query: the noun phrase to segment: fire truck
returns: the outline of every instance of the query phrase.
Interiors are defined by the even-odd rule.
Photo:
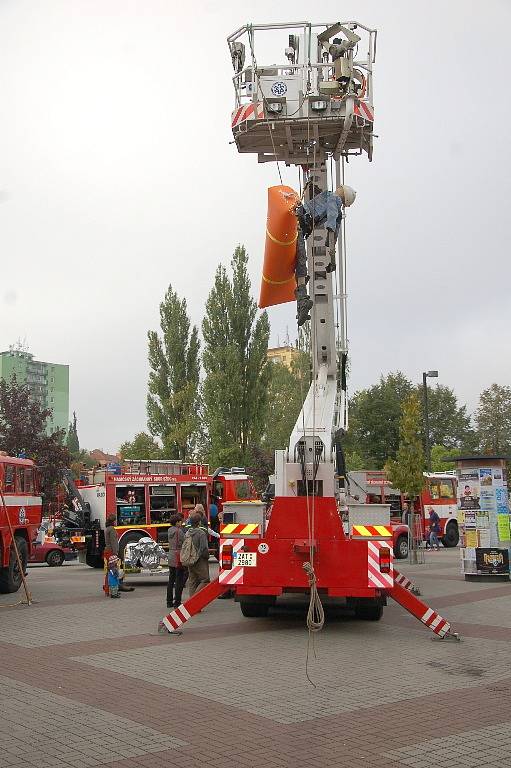
[[[68,472],[65,481],[72,509],[67,512],[67,525],[72,524],[75,529],[70,538],[74,545],[85,549],[86,563],[92,567],[103,567],[104,532],[106,517],[113,516],[116,520],[115,528],[119,538],[119,554],[122,559],[126,546],[148,536],[166,548],[170,516],[179,511],[186,518],[196,504],[201,503],[207,512],[213,497],[221,513],[224,504],[233,501],[248,501],[257,499],[257,493],[250,478],[242,468],[219,468],[210,476],[208,464],[189,463],[163,460],[128,460],[119,465],[91,473],[91,483],[79,484],[73,482]]]
[[[355,193],[344,185],[345,160],[355,156],[372,157],[374,126],[372,70],[376,51],[376,31],[354,21],[319,23],[246,24],[227,38],[233,68],[234,104],[230,122],[237,151],[257,155],[258,161],[296,166],[296,188],[283,185],[278,164],[279,184],[269,189],[260,307],[291,301],[306,288],[312,302],[310,321],[298,311],[298,321],[309,322],[312,380],[286,449],[275,451],[275,498],[267,521],[264,507],[239,506],[235,521],[222,527],[219,577],[161,619],[159,631],[174,632],[212,600],[228,591],[233,591],[245,617],[265,616],[276,602],[290,593],[303,595],[310,601],[306,621],[309,631],[318,631],[324,624],[323,601],[342,601],[359,619],[378,621],[390,596],[441,638],[452,637],[449,623],[412,593],[409,581],[394,569],[389,505],[349,504],[346,470],[342,441],[349,424],[346,386],[347,336],[345,205]],[[295,276],[298,248],[306,249],[309,282],[297,283]],[[334,213],[337,243],[324,218],[314,216],[319,200]],[[298,190],[304,190],[305,210]]]
[[[429,531],[428,526],[429,513],[432,508],[440,518],[440,532],[439,537],[446,548],[455,547],[459,541],[459,531],[456,513],[457,509],[457,478],[453,472],[432,473],[424,472],[425,484],[419,496],[413,500],[414,524],[417,539],[427,540]],[[408,527],[402,519],[402,503],[410,500],[397,489],[392,487],[384,471],[354,471],[349,473],[350,489],[351,494],[362,496],[365,503],[390,503],[395,555],[399,558],[406,557],[408,552]]]
[[[40,495],[38,470],[32,460],[10,457],[6,455],[0,455],[0,592],[5,593],[17,592],[22,583],[22,576],[26,569],[27,563],[33,552],[33,546],[41,523],[42,509],[42,500]]]

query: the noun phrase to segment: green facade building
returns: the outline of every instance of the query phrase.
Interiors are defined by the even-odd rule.
[[[33,399],[39,402],[43,408],[52,409],[52,414],[47,423],[47,430],[49,434],[61,427],[67,431],[69,423],[69,366],[59,364],[36,361],[31,353],[12,347],[9,351],[0,353],[0,379],[10,380],[15,374],[18,382],[26,384],[30,389]]]

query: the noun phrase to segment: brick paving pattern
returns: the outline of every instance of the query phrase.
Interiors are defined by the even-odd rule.
[[[409,768],[475,768],[508,764],[511,756],[511,664],[508,653],[511,636],[511,583],[466,583],[459,574],[459,555],[455,550],[428,554],[426,565],[410,567],[400,562],[399,569],[420,585],[423,595],[465,636],[461,644],[433,641],[429,632],[392,602],[379,623],[358,622],[332,610],[326,627],[316,638],[309,662],[310,685],[304,673],[307,644],[303,609],[295,606],[281,608],[267,619],[242,619],[238,606],[229,601],[216,601],[187,625],[181,636],[159,636],[155,628],[164,608],[165,584],[143,584],[117,602],[104,598],[100,591],[101,574],[76,563],[61,568],[31,567],[29,583],[36,605],[0,609],[0,768],[31,766],[142,768],[210,766],[214,768],[288,766]],[[0,595],[0,606],[16,601],[18,596]]]

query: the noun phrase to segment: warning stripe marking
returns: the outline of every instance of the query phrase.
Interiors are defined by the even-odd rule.
[[[406,589],[410,589],[413,585],[411,581],[403,575],[399,574],[395,576],[395,582],[397,583]]]
[[[223,584],[227,584],[242,583],[244,569],[241,565],[236,567],[219,571],[219,582]],[[222,560],[222,556],[221,552],[224,545],[231,545],[233,548],[233,553],[241,550],[244,545],[244,539],[227,539],[221,542],[220,564]]]
[[[391,558],[392,556],[392,550],[386,542],[374,541],[368,541],[368,586],[374,586],[382,588],[392,588],[394,584],[393,564],[391,559],[390,573],[382,573],[380,570],[380,549],[384,547],[391,550]]]
[[[238,566],[230,570],[224,570],[220,572],[219,577],[219,582],[223,584],[231,584],[238,583],[242,579],[244,570],[242,566]]]
[[[176,629],[192,617],[182,603],[181,605],[169,614],[162,619],[163,623],[170,632]]]
[[[365,102],[360,101],[354,105],[354,113],[359,116],[364,118],[372,122],[374,121],[374,109]]]
[[[448,622],[435,611],[428,609],[421,618],[422,622],[438,635],[442,638],[450,629],[450,623]]]
[[[392,529],[386,526],[380,525],[375,526],[365,525],[354,525],[352,528],[352,536],[367,537],[392,538]]]
[[[428,609],[422,617],[421,620],[423,623],[428,624],[429,619],[436,613],[431,609],[429,607]]]
[[[255,104],[251,102],[251,103],[241,106],[231,114],[231,126],[234,127],[240,123],[248,119],[264,119],[264,110],[263,103],[259,103]]]
[[[255,523],[243,523],[239,524],[233,523],[225,524],[220,527],[220,533],[223,535],[231,535],[235,534],[240,535],[251,535],[259,533],[259,524]]]

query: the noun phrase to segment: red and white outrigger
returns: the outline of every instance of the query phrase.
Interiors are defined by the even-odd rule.
[[[413,595],[411,583],[394,569],[389,508],[371,517],[371,504],[346,508],[345,471],[341,439],[347,427],[346,383],[347,337],[345,237],[339,235],[336,274],[326,270],[328,262],[325,225],[316,225],[307,243],[309,290],[314,303],[310,330],[313,380],[286,450],[275,451],[275,498],[269,520],[241,517],[222,530],[219,577],[161,620],[160,630],[174,632],[221,593],[232,589],[244,616],[264,616],[280,596],[291,593],[309,594],[313,607],[323,598],[342,600],[360,619],[379,620],[390,596],[441,638],[456,637],[447,621]],[[337,187],[343,178],[343,158],[365,152],[371,158],[373,133],[372,70],[375,53],[376,32],[356,22],[321,24],[301,23],[245,26],[227,38],[234,68],[236,101],[232,119],[233,135],[239,151],[257,153],[260,162],[279,160],[302,169],[302,189],[309,180],[325,191]],[[288,48],[282,49],[287,61],[281,64],[256,62],[256,41],[270,29],[287,33]],[[355,60],[355,48],[368,53]],[[261,48],[267,54],[267,40]]]

